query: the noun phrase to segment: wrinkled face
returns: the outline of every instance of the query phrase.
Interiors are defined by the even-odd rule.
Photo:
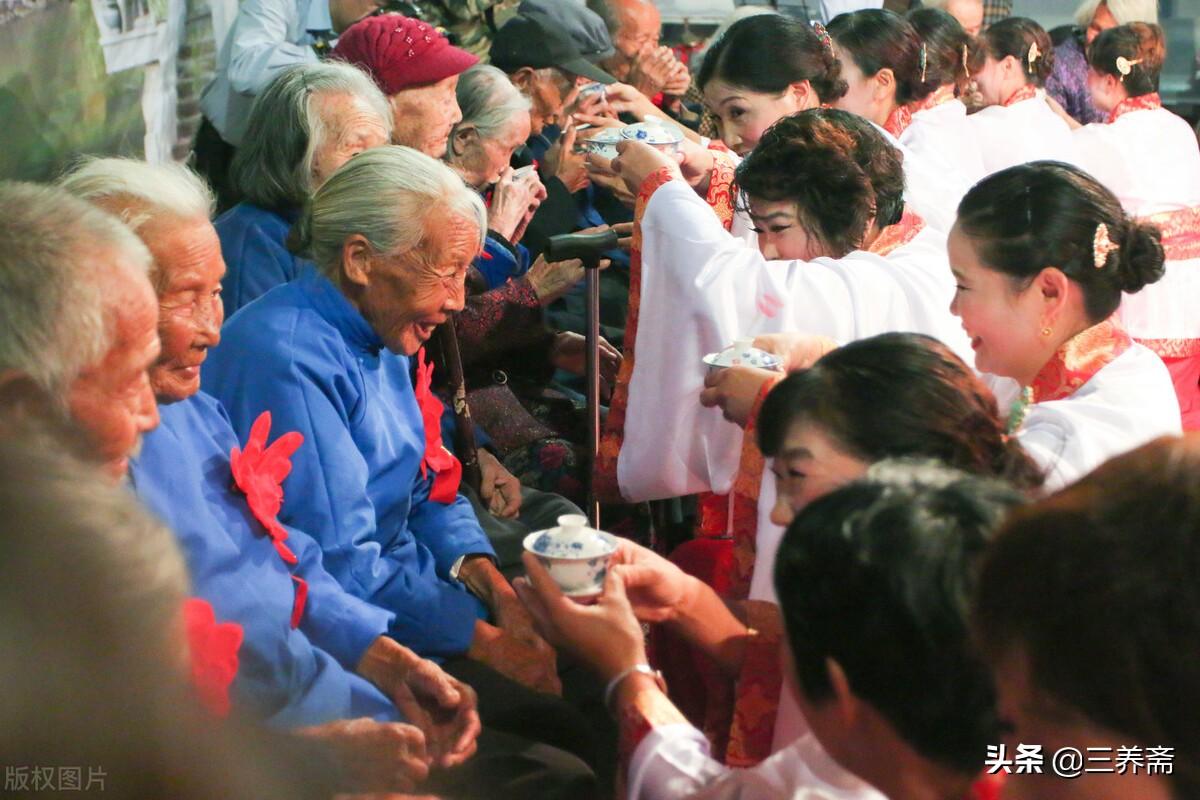
[[[894,104],[894,88],[889,96],[884,96],[876,76],[866,76],[854,61],[850,53],[835,43],[834,50],[842,66],[841,76],[847,81],[848,91],[833,103],[836,108],[856,114],[880,125],[885,124]]]
[[[455,166],[466,182],[475,188],[481,190],[495,183],[509,164],[516,149],[523,145],[530,136],[531,125],[528,115],[519,114],[497,135],[490,138],[480,138],[474,127],[457,133],[454,145],[459,154]]]
[[[605,62],[611,74],[619,80],[626,80],[632,67],[638,56],[658,46],[661,32],[661,15],[655,6],[648,2],[630,2],[626,0],[619,4],[618,15],[619,28],[613,37],[614,55]]]
[[[779,119],[815,105],[815,95],[806,83],[795,85],[779,95],[756,92],[729,84],[719,79],[713,79],[704,87],[704,103],[717,118],[722,141],[739,155],[744,157],[755,147],[765,131]]]
[[[393,110],[393,124],[392,143],[411,147],[437,159],[443,158],[446,152],[450,131],[462,118],[456,97],[458,75],[454,75],[432,84],[402,90],[389,97]]]
[[[71,416],[88,438],[106,469],[116,479],[127,473],[128,458],[137,450],[141,435],[156,427],[159,419],[148,371],[159,355],[159,342],[157,332],[157,303],[148,279],[136,275],[128,264],[124,269],[114,270],[106,288],[113,310],[113,346],[100,362],[84,369],[68,390],[67,405]],[[104,260],[115,258],[111,251],[95,254],[97,271],[113,269]]]
[[[1172,796],[1165,779],[1160,775],[1147,776],[1145,766],[1147,748],[1164,744],[1160,742],[1141,743],[1098,725],[1039,690],[1032,679],[1028,656],[1019,648],[1008,652],[993,670],[997,695],[997,710],[1002,729],[1006,731],[1002,743],[1006,749],[1005,758],[1012,759],[1019,745],[1040,745],[1044,761],[1042,774],[1013,772],[1006,776],[1003,793],[1004,800],[1155,800],[1168,800]],[[1062,777],[1055,773],[1054,756],[1066,747],[1079,752],[1081,760],[1077,775]],[[1135,775],[1131,764],[1122,775],[1114,771],[1119,748],[1139,748],[1141,767]],[[1062,771],[1068,763],[1065,759],[1057,762]],[[1110,769],[1108,773],[1088,770]]]
[[[531,102],[530,119],[530,130],[533,135],[540,134],[546,125],[561,125],[565,107],[572,102],[577,93],[580,81],[574,76],[557,68],[547,68],[535,71],[525,91]]]
[[[803,419],[799,419],[790,426],[783,444],[773,461],[777,499],[770,516],[771,521],[785,528],[803,508],[816,499],[865,475],[869,464],[865,461],[849,454],[822,428]]]
[[[322,94],[314,98],[316,109],[324,124],[324,137],[313,154],[312,171],[312,187],[315,192],[332,174],[353,156],[367,149],[387,144],[388,140],[385,121],[362,99],[349,93]]]
[[[206,218],[192,221],[156,220],[140,232],[155,259],[160,282],[158,330],[161,347],[160,357],[150,371],[151,384],[158,401],[166,403],[184,400],[200,389],[200,367],[206,357],[208,349],[217,345],[224,316],[220,293],[225,267],[216,230]]]
[[[331,20],[334,32],[340,34],[356,22],[367,16],[376,12],[384,6],[384,0],[328,0]]]
[[[948,251],[951,268],[956,280],[956,291],[950,309],[951,313],[960,318],[975,354],[975,365],[977,370],[1020,380],[1037,372],[1043,362],[1042,353],[1043,345],[1039,337],[1040,309],[1036,302],[1036,289],[1032,286],[1021,289],[1005,274],[987,267],[980,261],[975,244],[955,225],[948,239]]]
[[[750,217],[754,225],[753,229],[757,235],[759,248],[765,258],[772,260],[811,260],[818,257],[831,255],[821,241],[810,233],[801,222],[798,206],[795,202],[782,201],[773,202],[750,199]]]
[[[984,11],[982,0],[949,0],[945,7],[946,11],[958,21],[968,35],[972,37],[978,36],[983,27]]]
[[[464,306],[466,273],[480,249],[480,232],[476,223],[457,215],[439,214],[431,213],[424,242],[414,251],[397,256],[373,256],[368,281],[361,291],[360,310],[390,351],[412,356],[433,334],[436,327]]]
[[[1119,23],[1113,15],[1105,2],[1101,2],[1097,7],[1090,22],[1085,35],[1087,43],[1091,44],[1094,39],[1102,32],[1113,27],[1117,27]]]

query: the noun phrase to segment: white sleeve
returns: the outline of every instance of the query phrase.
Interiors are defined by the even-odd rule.
[[[675,724],[655,728],[648,733],[635,750],[628,769],[627,794],[628,800],[681,800],[695,796],[698,792],[732,771],[710,756],[708,742],[699,730],[687,724]]]
[[[827,336],[842,343],[859,337],[863,319],[889,313],[889,306],[902,301],[895,291],[895,278],[884,260],[859,252],[842,260],[822,258],[811,261],[766,261],[757,249],[727,232],[711,208],[682,181],[673,181],[660,187],[649,200],[641,223],[642,243],[641,287],[633,373],[630,379],[624,444],[618,458],[617,475],[622,494],[632,502],[711,491],[727,492],[737,471],[742,441],[742,429],[724,420],[720,409],[702,409],[698,400],[706,372],[702,357],[730,345],[738,337],[792,330]],[[854,257],[854,269],[846,265]]]
[[[318,62],[317,56],[310,46],[291,41],[293,26],[299,25],[298,18],[300,11],[295,0],[244,0],[238,12],[229,43],[230,53],[227,76],[233,90],[248,95],[258,95],[276,75],[285,68],[298,64]]]

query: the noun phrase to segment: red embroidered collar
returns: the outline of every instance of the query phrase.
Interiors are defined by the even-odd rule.
[[[1037,96],[1037,88],[1031,84],[1026,84],[1011,95],[1001,103],[1005,108],[1026,100],[1033,99]]]
[[[938,106],[955,99],[954,86],[946,85],[939,88],[922,100],[898,106],[892,111],[884,125],[884,129],[892,135],[898,138],[911,124],[915,114]]]
[[[1109,319],[1081,332],[1063,344],[1054,355],[1041,369],[1030,385],[1033,403],[1037,403],[1062,399],[1070,396],[1102,369],[1128,350],[1133,340],[1113,316]]]
[[[1153,110],[1163,108],[1159,93],[1155,92],[1139,96],[1127,98],[1119,103],[1109,114],[1106,121],[1109,125],[1124,114],[1141,110]]]
[[[898,223],[885,227],[871,245],[867,248],[869,252],[885,257],[889,255],[900,247],[912,241],[926,227],[923,219],[916,213],[906,209]]]

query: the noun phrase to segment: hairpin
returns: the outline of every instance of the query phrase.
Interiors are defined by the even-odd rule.
[[[919,59],[920,61],[920,69],[921,73],[920,80],[922,83],[926,82],[927,66],[927,50],[926,45],[922,42],[920,49]]]
[[[970,80],[971,76],[969,68],[969,48],[967,44],[962,44],[962,64],[966,79]]]
[[[823,47],[832,55],[833,53],[833,45],[832,38],[823,24],[818,21],[813,21],[812,27]]]
[[[1115,61],[1115,65],[1121,77],[1122,82],[1131,72],[1133,67],[1141,63],[1141,59],[1133,60],[1128,59],[1123,56],[1118,56]]]
[[[1027,55],[1027,68],[1030,73],[1033,73],[1035,64],[1041,54],[1040,50],[1036,42],[1032,42],[1030,46]]]
[[[1107,225],[1103,222],[1098,224],[1095,233],[1093,243],[1093,262],[1095,268],[1100,269],[1104,267],[1110,254],[1119,250],[1119,245],[1111,240],[1109,237]]]

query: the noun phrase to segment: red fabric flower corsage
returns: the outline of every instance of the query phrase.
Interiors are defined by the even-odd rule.
[[[254,422],[244,449],[235,448],[230,452],[231,466],[235,484],[245,495],[252,514],[264,527],[280,557],[290,566],[297,565],[298,559],[285,542],[289,535],[277,518],[283,499],[282,483],[292,469],[290,458],[304,440],[300,432],[290,432],[280,436],[270,447],[266,446],[271,426],[270,411],[264,411]],[[301,620],[307,593],[307,582],[293,575],[292,579],[297,584],[294,598],[291,626],[297,628]]]
[[[229,622],[217,623],[211,604],[197,597],[186,599],[183,608],[189,651],[192,684],[204,708],[217,718],[225,718],[230,711],[229,687],[236,676],[238,668],[238,652],[243,640],[243,629],[239,624]]]
[[[427,362],[424,347],[417,352],[416,382],[414,389],[417,402],[420,409],[424,428],[426,446],[421,465],[422,478],[427,477],[429,469],[434,472],[433,484],[430,490],[430,499],[443,504],[449,504],[455,501],[460,483],[462,468],[457,458],[444,447],[441,434],[442,403],[431,391],[433,365]]]

